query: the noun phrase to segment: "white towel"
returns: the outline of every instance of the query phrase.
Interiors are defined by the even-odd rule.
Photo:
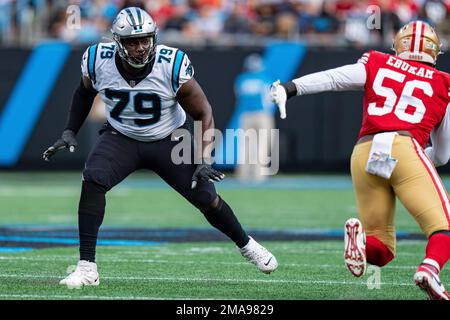
[[[396,132],[387,132],[374,135],[368,161],[366,166],[366,170],[368,173],[388,179],[390,178],[397,164],[398,160],[391,156],[392,147],[395,137],[398,133]]]

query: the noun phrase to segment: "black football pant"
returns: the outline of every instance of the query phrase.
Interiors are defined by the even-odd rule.
[[[195,189],[191,189],[192,178],[196,165],[192,164],[183,164],[175,165],[171,158],[172,149],[180,141],[172,141],[170,136],[164,139],[153,142],[141,142],[127,137],[121,134],[108,125],[102,130],[97,142],[88,157],[83,174],[83,181],[79,207],[80,260],[95,261],[95,250],[98,231],[103,220],[105,209],[105,194],[133,172],[139,169],[149,169],[156,173],[174,189],[192,204],[201,210],[210,224],[221,231],[233,240],[238,247],[243,247],[248,241],[248,236],[242,228],[230,207],[217,195],[213,182],[199,181]]]

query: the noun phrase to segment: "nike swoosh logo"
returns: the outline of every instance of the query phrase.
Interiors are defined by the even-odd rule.
[[[265,266],[269,266],[268,265],[272,259],[273,257],[274,256],[270,257],[270,259],[266,262],[268,263],[264,263]]]
[[[443,286],[442,285],[441,281],[437,279],[434,275],[432,275],[433,279],[437,282],[439,286]]]
[[[424,266],[428,271],[429,269],[430,274],[434,280],[438,283],[439,286],[442,286],[442,284],[440,280],[436,278],[431,270],[425,266]]]

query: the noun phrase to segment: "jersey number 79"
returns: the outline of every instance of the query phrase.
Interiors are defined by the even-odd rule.
[[[148,119],[134,119],[135,124],[140,127],[152,125],[158,122],[160,118],[161,114],[161,101],[160,97],[156,94],[143,93],[139,93],[133,96],[133,103],[134,111],[140,115],[153,116]],[[123,111],[128,105],[130,101],[130,92],[126,91],[118,91],[109,89],[105,89],[105,96],[109,99],[117,102],[111,111],[110,114],[112,118],[119,122],[122,122],[122,117],[120,116]],[[144,107],[144,102],[151,102],[151,107]]]

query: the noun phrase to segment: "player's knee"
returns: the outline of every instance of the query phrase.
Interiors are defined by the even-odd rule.
[[[112,188],[110,180],[111,180],[110,174],[105,170],[100,169],[102,168],[96,168],[94,169],[90,168],[86,168],[83,172],[83,181],[90,182],[103,187],[107,192]]]
[[[215,209],[218,207],[220,199],[217,194],[209,191],[199,191],[194,194],[191,200],[191,201],[199,210],[203,212],[207,212]]]
[[[83,181],[82,188],[79,205],[79,215],[85,214],[103,216],[106,203],[105,196],[107,191],[105,187],[96,183],[88,181]]]

